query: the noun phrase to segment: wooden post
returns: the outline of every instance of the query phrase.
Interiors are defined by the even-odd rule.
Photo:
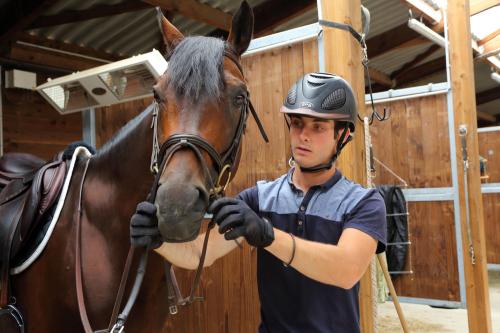
[[[471,44],[469,0],[449,0],[447,11],[451,73],[451,85],[453,97],[454,124],[455,140],[457,155],[458,178],[460,211],[455,213],[460,215],[466,290],[469,332],[492,332],[489,296],[483,212],[482,198],[480,184],[480,175],[477,128],[477,117],[475,97],[474,73]],[[466,143],[469,165],[466,184],[464,184],[464,172],[461,139],[459,133],[459,128],[462,124],[467,128]],[[475,264],[472,263],[469,247],[469,241],[467,221],[467,204],[469,209],[470,229],[475,258]]]
[[[365,112],[364,68],[361,62],[362,58],[362,49],[357,40],[347,31],[327,27],[323,27],[324,62],[325,66],[324,70],[341,76],[351,84],[356,96],[359,115],[363,116]],[[364,165],[364,137],[363,124],[358,121],[353,141],[346,146],[336,164],[342,171],[345,176],[361,184],[366,184],[366,177]],[[361,0],[318,0],[322,13],[322,19],[351,25],[356,31],[361,32]],[[361,281],[360,299],[361,321],[361,328],[364,333],[374,332],[373,309],[372,302],[374,295],[371,285],[371,270],[368,269]]]

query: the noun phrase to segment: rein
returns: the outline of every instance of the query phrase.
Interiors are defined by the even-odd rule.
[[[165,142],[159,148],[158,130],[159,102],[155,100],[151,127],[153,131],[153,139],[150,169],[155,178],[147,200],[154,203],[161,176],[161,172],[168,163],[176,151],[185,148],[191,149],[198,158],[211,185],[210,194],[210,200],[212,201],[223,195],[231,179],[235,160],[239,152],[241,140],[245,129],[249,111],[255,120],[262,136],[265,141],[269,141],[261,122],[247,94],[244,101],[235,135],[230,146],[221,154],[206,140],[200,136],[192,134],[176,134],[169,136]],[[92,330],[86,309],[83,292],[81,240],[81,233],[82,197],[84,182],[90,159],[85,162],[83,174],[79,189],[78,208],[76,212],[76,246],[75,273],[78,304],[81,321],[86,333],[122,333],[129,314],[137,298],[144,276],[148,257],[149,249],[145,249],[141,256],[134,283],[126,304],[122,312],[118,315],[135,251],[134,247],[130,246],[108,328],[103,330],[96,331]],[[169,308],[170,314],[176,314],[178,305],[186,305],[204,298],[195,296],[196,289],[198,289],[205,260],[209,234],[215,223],[211,220],[206,231],[199,263],[189,297],[182,297],[175,275],[172,264],[165,259],[165,271],[167,284]],[[202,150],[208,153],[214,164],[218,175],[217,180],[213,181],[208,167],[203,157]],[[231,60],[237,67],[243,76],[243,70],[237,56],[231,49],[226,47],[224,51],[224,56]]]

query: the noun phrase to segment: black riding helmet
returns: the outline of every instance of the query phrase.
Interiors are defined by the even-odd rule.
[[[349,83],[341,77],[327,73],[308,73],[302,77],[291,87],[280,111],[289,115],[299,115],[345,122],[346,126],[343,131],[337,144],[337,150],[328,163],[322,164],[308,168],[300,166],[302,172],[316,172],[331,168],[334,162],[340,154],[342,148],[352,139],[351,135],[345,143],[343,142],[349,128],[354,133],[357,116],[357,106],[353,91]]]

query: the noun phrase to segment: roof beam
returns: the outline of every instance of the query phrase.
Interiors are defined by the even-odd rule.
[[[480,46],[481,46],[486,43],[493,39],[499,35],[500,35],[500,28],[497,29],[483,38],[483,39],[477,41],[477,45]]]
[[[228,31],[231,24],[232,16],[220,10],[194,0],[185,0],[181,1],[171,0],[144,0],[142,1],[153,6],[158,6],[167,11],[172,11],[187,17],[216,27],[223,30]]]
[[[373,68],[369,67],[368,70],[368,74],[370,78],[370,79],[383,86],[387,88],[391,88],[393,86],[393,82],[389,76],[382,72]]]
[[[497,37],[491,40],[485,44],[483,45],[482,54],[487,54],[494,53],[495,49],[496,50],[498,51],[500,48],[500,35],[497,36]]]
[[[56,0],[46,0],[42,1],[30,0],[21,0],[19,1],[15,1],[8,3],[1,8],[0,25],[0,53],[4,53],[8,52],[8,49],[11,42],[17,39],[18,34],[24,30],[45,10]]]
[[[433,54],[438,50],[440,49],[440,45],[432,44],[427,50],[422,53],[418,55],[412,60],[404,64],[402,67],[391,74],[391,78],[397,81],[398,79],[421,62]]]
[[[440,71],[444,70],[446,65],[446,61],[444,57],[442,57],[437,59],[430,61],[418,66],[414,67],[406,72],[405,74],[400,76],[399,80],[397,82],[398,87],[417,80],[425,77]]]
[[[495,100],[500,99],[500,89],[497,88],[499,87],[495,87],[490,89],[476,94],[476,105],[481,105]]]
[[[470,0],[470,14],[471,16],[479,13],[488,9],[492,7],[500,4],[500,0]]]
[[[479,111],[478,109],[477,114],[477,118],[480,120],[486,121],[490,123],[496,123],[496,117],[490,114],[483,111]]]
[[[368,39],[367,44],[368,55],[370,59],[374,58],[397,48],[406,47],[417,45],[416,43],[429,43],[429,41],[419,35],[419,34],[408,27],[407,22],[401,25]]]
[[[297,0],[293,1],[285,0],[274,0],[264,2],[253,9],[255,18],[254,35],[257,36],[261,36],[272,33],[272,29],[297,16],[317,6],[317,0]]]
[[[40,16],[30,25],[30,29],[34,29],[71,23],[90,20],[92,19],[106,17],[134,11],[137,11],[151,7],[148,4],[134,0],[129,0],[124,2],[112,5],[99,4],[83,10],[67,10],[57,14],[48,16]]]

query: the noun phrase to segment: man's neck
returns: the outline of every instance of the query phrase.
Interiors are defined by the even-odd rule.
[[[305,193],[309,190],[309,188],[316,185],[320,185],[324,183],[330,179],[334,174],[336,170],[335,165],[329,169],[318,172],[302,172],[298,166],[294,168],[292,179],[294,185]]]

